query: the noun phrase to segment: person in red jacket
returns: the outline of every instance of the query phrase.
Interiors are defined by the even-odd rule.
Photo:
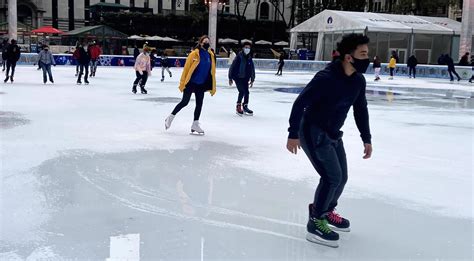
[[[89,52],[91,56],[91,70],[90,77],[95,77],[97,66],[98,61],[99,57],[101,54],[101,49],[99,45],[94,41],[92,45],[93,46],[90,46]]]

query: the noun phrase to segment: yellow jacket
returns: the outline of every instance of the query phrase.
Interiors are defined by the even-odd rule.
[[[193,74],[193,73],[199,64],[200,61],[199,48],[197,48],[189,54],[186,60],[182,75],[180,80],[179,89],[182,93],[186,87],[186,85],[190,80]],[[211,60],[211,68],[212,84],[212,88],[209,93],[213,96],[216,92],[216,77],[215,79],[216,71],[216,65],[215,61],[214,54],[211,50],[208,50]]]
[[[396,59],[392,57],[390,60],[388,67],[391,68],[396,68]]]

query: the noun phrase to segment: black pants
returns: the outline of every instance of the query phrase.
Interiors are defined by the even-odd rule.
[[[84,74],[84,81],[86,82],[88,81],[89,65],[89,64],[82,65],[81,63],[80,68],[80,70],[77,81],[80,82],[81,82],[82,75]],[[85,75],[84,73],[85,71]]]
[[[204,98],[204,94],[206,90],[204,85],[197,85],[193,83],[188,83],[185,88],[183,94],[183,96],[181,102],[177,104],[172,113],[174,115],[175,115],[183,108],[187,106],[190,100],[192,94],[194,91],[196,101],[196,105],[194,113],[194,119],[195,121],[199,120],[201,114],[203,103]]]
[[[459,81],[461,78],[455,70],[455,68],[448,68],[448,71],[450,75],[450,80],[453,81],[454,79],[453,74],[457,76],[456,77],[458,78]]]
[[[53,78],[51,68],[51,64],[48,64],[40,63],[41,67],[43,71],[43,82],[46,83],[47,81],[47,74],[51,83],[52,81],[53,83]]]
[[[394,72],[395,68],[389,68],[390,70],[390,76],[393,77],[394,76]]]
[[[348,178],[346,156],[343,144],[342,138],[335,140],[329,138],[327,134],[319,128],[313,125],[306,126],[303,122],[300,134],[300,140],[302,148],[310,160],[313,166],[320,176],[320,181],[315,193],[312,214],[313,216],[318,217],[335,209],[339,198],[343,191]]]
[[[413,76],[415,79],[416,77],[416,67],[409,67],[409,76],[411,76],[413,72]]]
[[[147,71],[143,71],[141,75],[137,70],[136,72],[136,78],[133,84],[134,87],[136,87],[139,83],[141,88],[145,87],[148,77],[148,73]]]
[[[247,105],[249,102],[249,83],[248,85],[249,80],[243,79],[239,79],[235,81],[238,91],[239,92],[238,95],[237,103],[239,103],[239,105],[242,101],[242,99],[244,99],[244,103],[243,104]]]
[[[13,77],[15,72],[16,64],[18,62],[12,61],[7,60],[6,63],[7,68],[6,71],[6,77],[9,77],[10,70],[11,68],[11,77]]]
[[[276,74],[279,75],[277,74],[282,75],[282,71],[284,64],[285,63],[280,63],[279,66],[278,70]]]

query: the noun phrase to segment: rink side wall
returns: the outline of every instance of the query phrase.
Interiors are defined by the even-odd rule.
[[[284,71],[301,71],[316,72],[323,69],[329,62],[321,61],[287,60],[285,62]],[[416,76],[419,77],[442,78],[449,78],[449,74],[446,65],[418,65]],[[99,66],[133,66],[135,60],[132,56],[110,55],[101,55],[99,61]],[[278,64],[278,60],[268,59],[254,59],[256,69],[265,70],[277,70]],[[76,61],[73,59],[71,54],[60,54],[58,55],[54,55],[57,65],[76,65]],[[18,64],[27,65],[34,65],[37,61],[37,54],[26,53],[22,53]],[[456,70],[463,79],[468,79],[471,77],[473,69],[470,67],[456,66]],[[183,67],[185,62],[185,57],[169,57],[169,65],[172,67]],[[408,69],[406,64],[398,64],[395,76],[399,75],[408,76]],[[217,68],[227,68],[230,66],[227,58],[217,58]],[[381,75],[388,75],[389,71],[387,64],[382,64]],[[161,67],[161,60],[159,57],[155,62],[154,67]],[[372,63],[367,70],[367,74],[373,74]]]

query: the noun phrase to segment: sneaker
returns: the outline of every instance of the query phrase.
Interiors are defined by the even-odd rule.
[[[253,111],[249,109],[247,104],[244,104],[243,107],[243,111],[245,114],[246,115],[253,116]]]
[[[204,135],[204,131],[200,126],[200,125],[199,121],[194,121],[191,127],[191,134],[195,134],[196,133],[200,135]]]
[[[175,115],[171,114],[165,119],[165,130],[166,130],[170,128],[173,121],[175,117]]]
[[[236,107],[236,114],[239,116],[243,116],[244,112],[243,111],[242,106],[239,102]]]
[[[312,203],[309,206],[309,219],[307,225],[307,232],[306,239],[311,242],[331,247],[337,248],[338,246],[339,234],[331,230],[329,223],[325,215],[318,218],[312,216]]]
[[[330,226],[336,231],[346,232],[350,232],[350,221],[342,217],[333,210],[327,214],[327,219]]]

